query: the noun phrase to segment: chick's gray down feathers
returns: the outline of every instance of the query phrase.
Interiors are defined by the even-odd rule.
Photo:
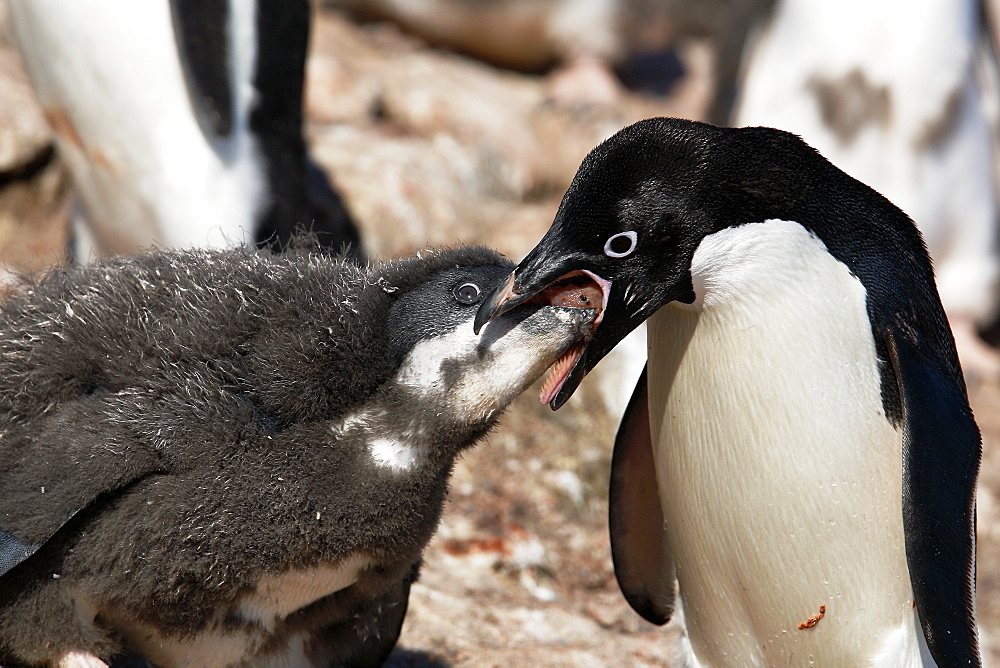
[[[324,661],[379,661],[393,645],[424,545],[436,526],[456,451],[473,443],[489,426],[439,436],[459,440],[453,452],[431,455],[424,471],[400,482],[391,471],[374,467],[362,441],[331,436],[331,421],[348,415],[378,393],[400,362],[388,353],[387,317],[397,298],[437,273],[459,267],[494,265],[499,278],[511,265],[491,250],[465,247],[367,267],[303,252],[286,257],[241,250],[154,253],[56,272],[3,303],[0,318],[0,544],[9,560],[19,561],[18,544],[35,553],[0,577],[0,662],[50,662],[53,645],[89,652],[105,660],[127,650],[118,634],[106,631],[120,619],[166,636],[187,637],[214,623],[221,634],[240,631],[248,621],[218,617],[219,606],[253,587],[260,573],[306,569],[363,552],[374,564],[356,584],[281,620],[288,633],[326,625],[328,637],[391,636],[351,657],[324,654]],[[398,607],[389,629],[343,630],[337,624],[381,605]],[[84,600],[97,607],[92,624],[78,624]]]

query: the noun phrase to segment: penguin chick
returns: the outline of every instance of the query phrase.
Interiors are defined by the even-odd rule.
[[[550,229],[508,280],[484,300],[476,324],[569,280],[602,292],[606,308],[594,333],[545,397],[557,409],[591,368],[630,331],[649,318],[648,362],[619,429],[612,463],[609,520],[616,575],[629,604],[652,623],[669,621],[679,592],[690,641],[687,665],[798,665],[810,657],[820,664],[854,666],[980,666],[975,613],[975,488],[981,450],[952,336],[938,296],[928,255],[914,223],[888,200],[842,172],[793,134],[767,128],[721,128],[680,119],[648,119],[622,130],[590,153],[576,173]]]
[[[128,3],[100,0],[84,3],[61,0],[13,1],[10,5],[12,24],[23,59],[63,158],[72,175],[85,215],[74,220],[74,256],[84,262],[97,255],[134,252],[153,246],[180,248],[270,244],[282,249],[298,229],[311,231],[324,247],[337,251],[346,246],[359,253],[359,234],[338,193],[309,156],[303,136],[302,94],[311,15],[308,1],[248,2],[233,0],[180,0]]]
[[[243,250],[151,253],[55,272],[1,306],[0,325],[0,664],[54,664],[82,656],[108,663],[138,656],[156,665],[352,665],[381,663],[395,643],[424,547],[437,526],[455,457],[483,436],[509,402],[592,328],[596,309],[531,304],[474,335],[472,324],[481,297],[509,274],[510,263],[486,248],[438,251],[366,268],[322,255],[275,256]]]

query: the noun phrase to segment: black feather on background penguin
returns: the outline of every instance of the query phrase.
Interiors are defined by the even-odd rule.
[[[290,666],[382,662],[396,641],[424,546],[436,529],[455,456],[483,435],[506,405],[588,329],[594,311],[533,305],[481,338],[471,331],[478,299],[507,275],[511,264],[490,250],[466,247],[362,269],[348,261],[303,252],[284,257],[242,250],[155,253],[110,260],[85,268],[58,270],[5,303],[0,311],[0,565],[0,663],[53,664],[73,651],[111,662],[116,656],[140,655],[157,665],[285,660]]]

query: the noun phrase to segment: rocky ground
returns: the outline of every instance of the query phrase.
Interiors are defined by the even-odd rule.
[[[506,72],[431,48],[385,24],[357,27],[331,11],[321,11],[315,23],[308,77],[307,108],[313,154],[334,176],[361,228],[368,251],[377,258],[410,253],[428,246],[463,242],[489,244],[518,260],[547,228],[579,161],[595,144],[630,122],[653,115],[703,116],[710,94],[708,54],[696,44],[683,50],[689,73],[666,98],[644,98],[623,92],[611,105],[554,97],[549,78]],[[442,527],[428,550],[421,580],[415,586],[402,636],[391,666],[552,666],[671,665],[676,630],[649,626],[630,610],[621,597],[611,567],[606,519],[609,460],[622,399],[606,369],[599,369],[564,408],[554,413],[539,404],[532,390],[517,401],[488,440],[466,456],[457,467]],[[69,183],[59,163],[46,161],[48,136],[10,48],[0,50],[0,260],[15,271],[33,271],[61,258],[67,234]],[[984,436],[984,461],[979,499],[979,612],[987,654],[1000,664],[1000,382],[989,378],[972,387],[972,399]]]

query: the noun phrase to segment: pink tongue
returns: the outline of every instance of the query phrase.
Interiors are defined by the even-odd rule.
[[[582,354],[586,344],[578,343],[570,348],[550,369],[541,387],[539,399],[542,404],[550,403],[564,383],[573,367]]]

